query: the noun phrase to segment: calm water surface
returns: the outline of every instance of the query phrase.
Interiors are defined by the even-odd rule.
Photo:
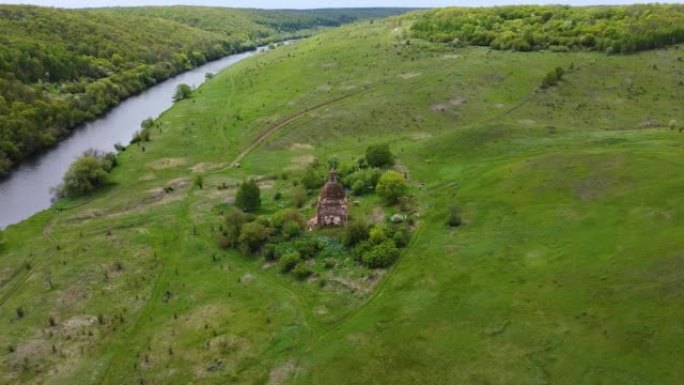
[[[0,229],[25,219],[38,212],[50,207],[52,198],[50,188],[59,185],[62,177],[74,159],[90,148],[111,152],[115,143],[128,144],[134,132],[139,130],[141,121],[149,117],[155,117],[173,105],[172,97],[176,87],[182,83],[197,86],[204,82],[207,71],[214,73],[266,49],[262,47],[257,50],[229,56],[206,64],[158,84],[138,95],[127,99],[104,116],[77,129],[67,138],[50,150],[32,160],[27,161],[14,171],[11,176],[0,183]]]

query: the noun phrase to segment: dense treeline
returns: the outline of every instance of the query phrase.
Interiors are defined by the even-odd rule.
[[[647,4],[649,5],[580,7],[558,6],[512,6],[488,8],[449,8],[430,11],[419,14],[411,28],[411,34],[415,37],[457,45],[489,46],[494,49],[526,51],[546,49],[561,51],[581,49],[601,51],[608,53],[627,53],[664,47],[668,45],[684,42],[684,5],[669,5]]]
[[[298,31],[319,26],[331,26],[369,16],[368,12],[332,10],[330,16],[325,16],[325,11],[269,11],[200,7],[154,7],[71,10],[25,6],[0,6],[0,177],[8,173],[15,163],[54,144],[75,126],[99,115],[122,100],[174,75],[218,58],[276,40],[297,37]],[[381,10],[376,14],[398,13],[403,10]]]

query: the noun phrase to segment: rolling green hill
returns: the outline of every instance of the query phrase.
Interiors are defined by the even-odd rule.
[[[679,362],[684,352],[683,316],[684,204],[680,167],[684,161],[682,46],[609,57],[602,52],[524,52],[444,45],[408,37],[420,14],[344,26],[246,60],[220,73],[155,121],[150,142],[132,145],[120,154],[109,184],[88,197],[63,199],[53,208],[5,230],[0,257],[0,383],[283,384],[679,384],[684,372]],[[216,240],[228,224],[222,215],[241,181],[254,177],[262,188],[261,218],[274,217],[289,207],[310,218],[318,190],[310,191],[302,208],[294,208],[294,193],[309,164],[336,156],[343,165],[356,160],[370,144],[389,143],[409,184],[412,198],[407,213],[414,224],[412,239],[391,269],[359,268],[350,254],[307,261],[316,274],[302,281],[282,272],[264,256],[218,248]],[[402,207],[383,203],[375,194],[352,197],[351,216],[381,227]],[[450,205],[459,207],[464,225],[452,229],[446,223]],[[542,88],[543,79],[558,68],[565,70],[558,84]],[[334,238],[335,231],[316,232],[312,236]]]
[[[335,26],[358,19],[401,13],[403,9],[288,11],[271,11],[200,7],[164,7],[73,10],[7,5],[0,7],[0,137],[0,177],[7,175],[16,163],[54,144],[80,123],[95,118],[124,99],[174,75],[220,57],[274,41],[310,35],[311,29],[324,26]]]

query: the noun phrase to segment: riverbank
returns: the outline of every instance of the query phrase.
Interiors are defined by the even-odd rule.
[[[85,124],[76,129],[60,143],[31,161],[23,163],[7,178],[0,183],[0,229],[29,217],[42,210],[49,208],[52,203],[51,188],[59,184],[63,175],[73,160],[85,151],[92,148],[103,151],[113,151],[115,143],[127,145],[135,132],[139,130],[141,121],[150,117],[154,118],[173,105],[172,98],[175,88],[182,83],[197,86],[203,83],[207,72],[217,73],[226,68],[267,48],[259,47],[254,50],[226,57],[178,75],[129,98],[110,110],[100,118]]]

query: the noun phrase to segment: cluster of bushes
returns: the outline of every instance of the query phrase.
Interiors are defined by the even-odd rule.
[[[410,226],[402,220],[383,226],[370,226],[361,221],[350,222],[340,233],[340,239],[306,231],[308,222],[297,209],[302,207],[308,196],[307,190],[319,189],[326,181],[326,170],[318,161],[314,161],[298,177],[292,179],[293,188],[292,197],[293,208],[282,210],[270,216],[256,216],[261,204],[260,189],[254,180],[246,181],[239,186],[234,205],[225,213],[224,222],[220,227],[218,243],[221,248],[236,248],[246,255],[259,255],[277,264],[280,271],[293,274],[301,280],[313,274],[311,260],[324,260],[326,268],[334,266],[338,257],[352,254],[357,262],[370,268],[382,268],[390,266],[399,256],[399,249],[407,245],[411,235]],[[376,191],[387,203],[393,204],[408,196],[408,188],[402,174],[388,168],[394,165],[394,156],[387,144],[368,147],[364,157],[341,166],[336,158],[331,158],[327,163],[328,168],[337,169],[343,184],[359,195]],[[275,192],[273,201],[279,201],[284,198],[280,192]],[[281,177],[288,180],[289,174],[285,173]]]
[[[684,5],[643,4],[639,5],[607,7],[533,6],[510,6],[483,8],[452,8],[438,9],[422,13],[417,17],[411,28],[412,36],[439,42],[461,45],[488,46],[494,49],[526,51],[549,49],[559,52],[574,49],[581,49],[614,53],[627,53],[663,47],[684,42]]]
[[[552,87],[558,84],[558,83],[562,78],[565,72],[560,66],[551,71],[543,78],[541,87],[544,89]]]
[[[362,221],[358,221],[350,224],[346,227],[344,237],[344,244],[351,249],[356,260],[368,267],[373,268],[384,268],[389,266],[395,262],[399,256],[399,249],[407,246],[411,235],[410,227],[406,224],[393,224],[386,227],[382,227],[378,226],[370,227]]]
[[[299,212],[293,209],[284,210],[270,217],[262,216],[246,213],[233,206],[225,213],[224,222],[220,228],[221,233],[218,240],[219,247],[239,249],[244,255],[263,256],[266,261],[275,262],[282,273],[292,273],[298,278],[303,279],[313,274],[308,262],[316,259],[325,261],[327,266],[332,266],[336,258],[350,254],[361,264],[370,268],[385,268],[395,262],[399,255],[399,249],[407,245],[411,236],[410,226],[406,223],[392,224],[385,226],[370,226],[362,221],[351,222],[344,230],[340,240],[306,231],[306,220]]]
[[[94,150],[88,150],[84,154],[71,164],[67,172],[63,177],[63,183],[55,189],[57,197],[86,195],[107,182],[108,174],[117,164],[117,159],[115,153],[104,153]]]

